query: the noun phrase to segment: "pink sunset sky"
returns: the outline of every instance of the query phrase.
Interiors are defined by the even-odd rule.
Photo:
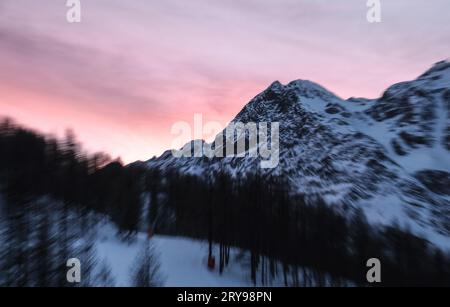
[[[448,58],[450,54],[450,0],[381,0],[382,23],[368,23],[366,19],[366,0],[327,1],[311,0],[82,0],[82,23],[67,23],[65,0],[0,0],[0,114],[15,118],[20,123],[47,133],[61,135],[66,128],[72,128],[89,151],[104,151],[127,162],[146,160],[170,148],[174,136],[169,132],[176,121],[192,122],[194,113],[202,113],[205,121],[214,120],[225,124],[254,96],[276,80],[286,83],[295,79],[309,79],[320,84],[344,98],[355,96],[377,98],[389,84],[415,78],[437,61]]]

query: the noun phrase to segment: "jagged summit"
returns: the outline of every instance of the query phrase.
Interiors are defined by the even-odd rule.
[[[282,91],[284,89],[284,85],[277,80],[273,82],[273,83],[266,89],[269,90],[277,92]]]
[[[322,86],[314,82],[307,80],[298,79],[290,82],[286,85],[284,85],[277,80],[272,83],[266,90],[267,91],[278,93],[291,90],[295,91],[299,96],[303,96],[308,98],[313,97],[318,95],[321,96],[338,97]]]

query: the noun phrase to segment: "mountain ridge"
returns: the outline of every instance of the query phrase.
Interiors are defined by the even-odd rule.
[[[306,80],[294,80],[285,85],[276,81],[245,105],[231,122],[280,122],[280,164],[277,168],[260,171],[267,176],[282,176],[287,180],[294,193],[301,193],[310,198],[319,197],[345,214],[360,207],[371,222],[385,224],[399,223],[438,244],[450,233],[450,195],[444,184],[450,177],[450,63],[442,60],[414,80],[397,83],[387,88],[381,97],[376,99],[356,98],[342,99],[319,84]],[[248,157],[202,158],[174,158],[167,152],[161,156],[145,162],[146,167],[163,171],[174,169],[183,173],[212,177],[219,171],[223,170],[235,177],[244,176],[257,170],[260,159]],[[247,135],[236,136],[236,140]]]

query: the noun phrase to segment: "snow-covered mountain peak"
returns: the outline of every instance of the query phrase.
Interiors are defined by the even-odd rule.
[[[318,84],[308,80],[303,80],[299,79],[284,85],[277,81],[273,82],[268,88],[253,98],[241,111],[233,120],[241,122],[269,122],[285,120],[287,116],[292,117],[292,114],[297,114],[296,120],[300,120],[303,115],[312,116],[317,116],[327,118],[341,118],[340,114],[334,115],[342,112],[346,115],[348,115],[345,108],[345,102],[334,94]]]

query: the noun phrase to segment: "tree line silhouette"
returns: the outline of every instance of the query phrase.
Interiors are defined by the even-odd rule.
[[[67,131],[65,138],[61,141],[54,137],[43,136],[31,130],[23,128],[17,125],[10,119],[4,119],[0,124],[0,179],[7,198],[10,202],[23,202],[44,195],[63,201],[66,205],[79,210],[92,210],[109,215],[123,233],[130,234],[137,231],[138,222],[141,208],[142,170],[134,167],[124,167],[120,161],[112,161],[107,155],[100,153],[90,155],[82,152],[81,145],[77,142],[73,132]]]
[[[63,140],[48,136],[44,136],[29,129],[22,128],[9,119],[0,120],[0,286],[110,286],[115,284],[109,266],[99,260],[95,252],[95,226],[100,220],[97,216],[106,215],[114,221],[123,237],[128,237],[137,231],[139,216],[141,208],[141,192],[140,175],[136,174],[136,169],[123,167],[119,161],[112,161],[104,154],[89,155],[82,152],[80,145],[71,131],[67,132]],[[66,274],[68,269],[66,265],[67,260],[74,257],[81,261],[81,284],[71,284],[67,282]]]

